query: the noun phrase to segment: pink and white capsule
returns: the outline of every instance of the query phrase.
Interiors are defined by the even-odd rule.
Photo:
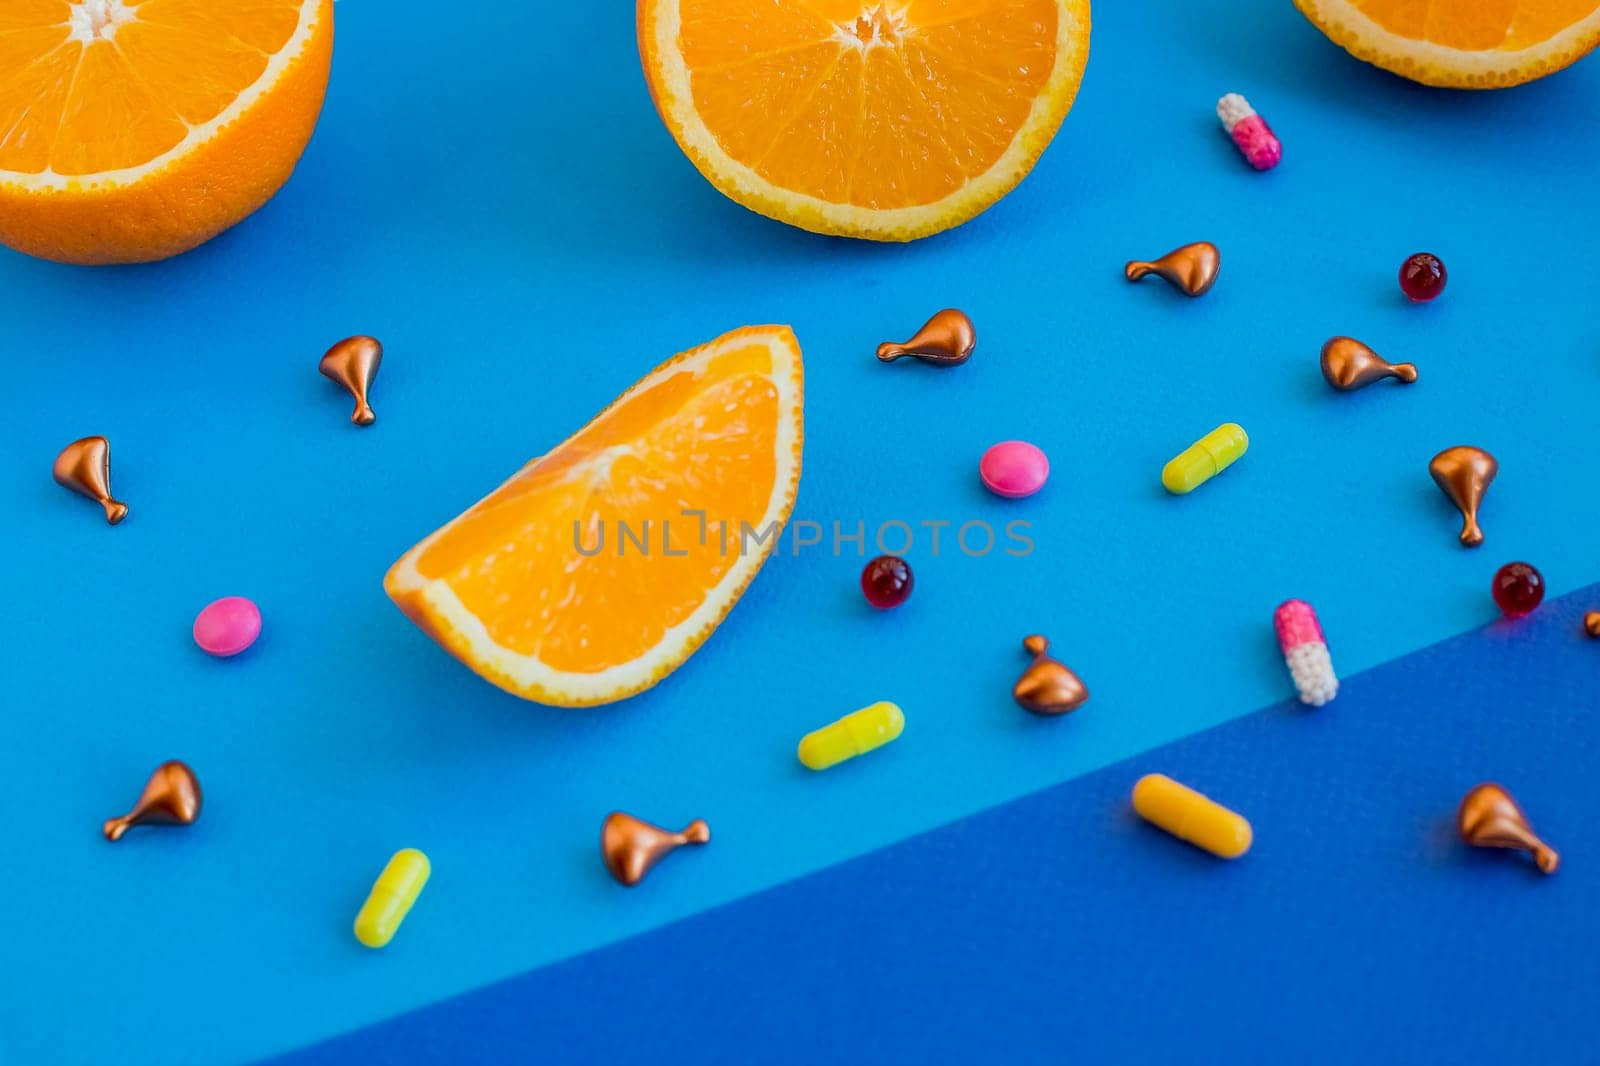
[[[1262,118],[1256,113],[1243,96],[1234,93],[1222,96],[1217,105],[1218,117],[1247,161],[1257,170],[1268,170],[1280,163],[1282,152],[1280,142]]]
[[[1274,624],[1280,646],[1302,703],[1319,707],[1334,699],[1338,690],[1338,682],[1319,621],[1313,608],[1303,600],[1291,599],[1278,606],[1274,616]]]

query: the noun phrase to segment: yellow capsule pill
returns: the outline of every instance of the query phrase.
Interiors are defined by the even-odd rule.
[[[1244,817],[1216,803],[1200,793],[1161,774],[1151,774],[1139,779],[1133,790],[1133,807],[1141,817],[1175,836],[1222,858],[1237,858],[1250,849],[1253,837],[1251,825]]]
[[[430,876],[431,868],[428,858],[418,850],[407,848],[395,853],[375,883],[354,924],[355,935],[363,945],[380,949],[388,944],[404,920]]]
[[[878,702],[847,715],[832,723],[806,735],[799,743],[798,754],[800,761],[811,770],[822,770],[877,748],[898,738],[904,728],[904,716],[900,708],[892,702]]]
[[[1225,423],[1210,432],[1171,460],[1162,471],[1162,483],[1169,492],[1176,494],[1188,493],[1227,468],[1245,454],[1249,444],[1248,434],[1236,423]]]

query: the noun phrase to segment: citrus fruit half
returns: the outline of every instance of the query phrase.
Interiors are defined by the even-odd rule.
[[[245,218],[269,199],[287,179],[312,134],[328,81],[333,35],[333,0],[0,0],[0,242],[35,256],[72,263],[101,264],[157,260],[188,250]]]
[[[521,469],[494,492],[412,548],[390,569],[385,589],[406,614],[445,648],[489,681],[519,696],[562,707],[609,703],[650,687],[682,664],[726,617],[777,542],[793,506],[801,468],[803,373],[800,346],[788,326],[742,328],[671,359],[646,376],[571,437]]]
[[[1332,40],[1358,58],[1415,81],[1434,86],[1462,88],[1492,88],[1518,85],[1560,70],[1588,54],[1600,41],[1600,1],[1586,0],[1295,0],[1298,9]]]
[[[911,240],[966,222],[1000,199],[1028,173],[1072,105],[1087,59],[1091,20],[1086,0],[638,0],[637,23],[643,66],[653,99],[670,132],[697,168],[724,194],[758,212],[816,232],[884,240]]]

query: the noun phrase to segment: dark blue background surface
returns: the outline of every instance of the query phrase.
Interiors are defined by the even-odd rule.
[[[1580,615],[1600,604],[1599,584],[1514,623],[1497,623],[1346,680],[1338,700],[1317,712],[1288,702],[687,921],[286,1058],[276,1066],[464,1062],[663,1063],[875,1062],[1536,1063],[1552,1066],[1600,1061],[1594,1010],[1600,994],[1600,793],[1592,782],[1600,747],[1600,643],[1583,636]],[[1133,781],[1146,772],[1167,772],[1252,819],[1253,850],[1229,864],[1139,822],[1127,802]],[[1469,849],[1457,840],[1453,819],[1460,796],[1484,779],[1505,784],[1563,861],[1555,875],[1542,876],[1523,852]],[[700,877],[695,853],[671,859],[651,875],[662,882]]]
[[[823,239],[761,219],[721,198],[685,162],[653,112],[639,74],[631,4],[345,2],[326,113],[298,173],[264,211],[196,253],[150,267],[87,272],[0,253],[0,495],[9,610],[0,623],[11,822],[0,877],[8,966],[0,980],[0,1062],[139,1065],[247,1059],[290,1049],[641,933],[1112,763],[1281,699],[1289,685],[1269,630],[1273,605],[1291,595],[1316,603],[1342,671],[1372,666],[1484,622],[1494,568],[1528,557],[1560,592],[1596,580],[1595,410],[1600,410],[1600,276],[1585,258],[1600,242],[1600,61],[1511,92],[1429,92],[1351,61],[1281,0],[1099,4],[1083,93],[1033,175],[1000,205],[961,230],[901,248]],[[665,356],[743,323],[791,322],[807,353],[806,467],[795,516],[824,523],[1030,520],[1038,549],[1027,559],[913,548],[917,594],[890,616],[861,603],[856,549],[775,556],[706,648],[657,690],[617,708],[565,713],[523,704],[483,683],[424,638],[382,595],[380,576],[401,552],[581,423]],[[1139,935],[1137,920],[1174,935],[1141,962],[1212,975],[1179,931],[1245,950],[1259,922],[1311,944],[1284,990],[1433,974],[1310,942],[1346,901],[1336,881],[1286,891],[1273,871],[1296,832],[1332,859],[1355,847],[1379,902],[1402,910],[1409,878],[1439,881],[1424,920],[1467,933],[1483,885],[1419,843],[1467,781],[1419,789],[1412,749],[1448,755],[1462,743],[1446,692],[1490,683],[1474,673],[1431,685],[1441,703],[1247,725],[1281,732],[1282,755],[1236,750],[1182,767],[1266,823],[1250,864],[1214,871],[1119,822],[1123,779],[1088,803],[1063,855],[1038,838],[1024,878],[1004,851],[913,881],[865,873],[854,907],[960,908],[957,929],[904,934],[965,947],[948,974],[920,962],[924,996],[1060,905],[1080,879],[1121,877],[1133,909],[1059,934],[1046,986],[969,991],[989,1011],[1003,995],[1040,1012],[1084,999],[1108,1018],[1152,1017],[1170,998],[1097,1000],[1096,952]],[[718,840],[631,894],[610,884],[594,854],[601,818],[618,806],[664,824],[706,817]],[[1265,799],[1282,761],[1379,774],[1350,799],[1395,837],[1339,840],[1340,819],[1272,826]],[[192,829],[104,842],[98,829],[167,757],[191,761],[206,788],[206,816]],[[871,759],[812,776],[793,757],[803,732],[884,697],[906,708],[906,735]],[[351,919],[389,854],[407,845],[429,853],[435,877],[392,946],[373,954],[350,936]],[[1486,547],[1468,553],[1425,467],[1435,450],[1464,441],[1490,448],[1503,466],[1485,507]],[[1033,721],[1009,701],[1028,631],[1044,631],[1095,694],[1068,722]],[[875,362],[873,349],[948,304],[974,316],[979,353],[955,372]],[[59,447],[89,432],[112,439],[114,485],[133,513],[115,530],[47,474]],[[1338,396],[1317,375],[1318,346],[1344,332],[1422,367],[1420,383]],[[1223,248],[1223,278],[1204,300],[1122,280],[1121,263],[1203,237]],[[329,343],[359,330],[386,342],[372,429],[350,427],[348,399],[315,372]],[[1250,454],[1192,497],[1169,498],[1157,478],[1171,454],[1227,419],[1252,433]],[[228,593],[255,597],[266,616],[262,641],[235,662],[203,657],[188,636],[200,606]],[[990,497],[975,476],[984,447],[1021,436],[1051,455],[1052,483],[1025,502]],[[1212,113],[1223,92],[1243,91],[1285,140],[1285,163],[1265,176],[1243,164]],[[1586,828],[1552,821],[1588,801],[1576,776],[1540,778],[1488,758],[1458,773],[1510,776],[1558,841]],[[1451,285],[1436,305],[1407,306],[1394,283],[1401,258],[1425,247],[1448,261]],[[1494,906],[1583,892],[1582,850],[1554,883],[1493,867]],[[1516,981],[1575,986],[1577,958],[1507,938]],[[834,957],[893,969],[896,943],[846,940],[788,995],[800,1002]],[[1360,716],[1366,762],[1322,764],[1319,735]],[[1552,730],[1589,728],[1571,707],[1507,710]],[[710,972],[742,975],[713,936],[695,959]],[[1190,911],[1195,873],[1232,893]],[[1096,867],[1104,834],[1132,860]],[[1427,1025],[1442,1029],[1463,1012],[1440,1000]],[[851,1003],[900,1003],[893,982]],[[1362,910],[1331,931],[1360,943]]]

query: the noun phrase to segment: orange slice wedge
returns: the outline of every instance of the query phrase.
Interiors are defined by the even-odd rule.
[[[0,0],[0,242],[35,256],[84,265],[158,260],[194,247],[256,211],[287,180],[313,132],[328,79],[333,37],[333,0]]]
[[[787,326],[743,328],[670,359],[637,383],[578,432],[523,468],[487,497],[412,548],[389,570],[384,588],[406,614],[438,642],[483,677],[518,696],[557,706],[602,705],[642,691],[671,673],[702,644],[730,611],[778,541],[793,506],[801,468],[803,373],[799,344]]]
[[[658,110],[675,139],[697,168],[723,193],[757,212],[821,233],[885,240],[912,240],[966,222],[1009,192],[1031,169],[1072,105],[1087,59],[1090,23],[1087,0],[638,0],[637,24],[644,71]]]
[[[1531,81],[1569,66],[1600,44],[1600,0],[1295,0],[1297,7],[1332,40],[1358,58],[1415,81],[1434,86],[1481,89],[1511,86]]]

